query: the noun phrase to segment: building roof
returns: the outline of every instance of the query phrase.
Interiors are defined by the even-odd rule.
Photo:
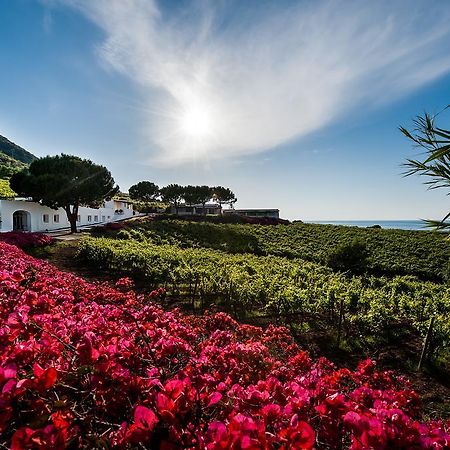
[[[244,212],[242,211],[254,212],[258,212],[262,211],[265,212],[279,212],[279,209],[273,208],[243,208],[241,209],[227,209],[223,211],[225,211]]]
[[[193,204],[191,205],[184,203],[180,204],[179,203],[178,207],[190,207],[203,208],[203,206],[202,204]],[[205,206],[204,204],[205,208],[220,208],[220,205],[216,203],[206,203]]]

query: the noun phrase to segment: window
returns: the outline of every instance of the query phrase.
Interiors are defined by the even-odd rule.
[[[92,216],[90,215],[87,216],[87,221],[90,222],[92,221]]]
[[[106,218],[103,214],[102,218],[102,222],[105,222],[106,220]]]
[[[49,223],[49,215],[47,214],[43,214],[43,222],[45,223]]]
[[[81,222],[81,216],[79,215],[77,215],[77,222]]]
[[[108,214],[107,219],[110,220],[110,216]]]
[[[59,223],[59,214],[54,214],[53,219],[54,223]]]
[[[94,222],[98,222],[98,220],[99,216],[97,215],[95,215],[94,218]]]

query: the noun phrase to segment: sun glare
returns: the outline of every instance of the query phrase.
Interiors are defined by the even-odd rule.
[[[212,130],[212,124],[210,116],[206,109],[195,107],[187,110],[184,114],[181,119],[181,128],[184,133],[189,136],[199,139],[207,137],[211,134]]]

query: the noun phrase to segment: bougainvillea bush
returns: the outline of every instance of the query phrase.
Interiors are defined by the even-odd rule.
[[[0,233],[0,241],[3,242],[14,245],[21,248],[38,247],[49,245],[54,243],[54,239],[50,236],[41,233],[33,232],[9,231],[11,232],[6,232]]]
[[[448,424],[442,422],[426,423],[421,420],[419,400],[406,381],[386,372],[377,372],[372,361],[363,361],[356,370],[338,369],[325,359],[314,361],[294,343],[286,329],[269,326],[266,330],[246,325],[240,325],[223,313],[198,317],[186,316],[177,311],[165,312],[153,301],[164,295],[162,289],[143,296],[134,294],[130,280],[119,280],[117,288],[89,283],[26,255],[16,247],[0,242],[0,446],[13,449],[112,448],[147,448],[168,450],[186,448],[212,450],[229,449],[443,449],[449,447]]]

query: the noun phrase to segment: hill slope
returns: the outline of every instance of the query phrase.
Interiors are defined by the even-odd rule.
[[[28,165],[3,153],[0,153],[0,179],[9,178],[15,173],[27,167]]]
[[[10,198],[16,195],[9,187],[9,178],[15,173],[27,167],[29,163],[36,159],[34,155],[6,138],[0,135],[0,198]]]
[[[12,158],[24,163],[27,164],[31,163],[37,157],[23,148],[12,142],[5,137],[0,135],[0,152],[9,156]]]

